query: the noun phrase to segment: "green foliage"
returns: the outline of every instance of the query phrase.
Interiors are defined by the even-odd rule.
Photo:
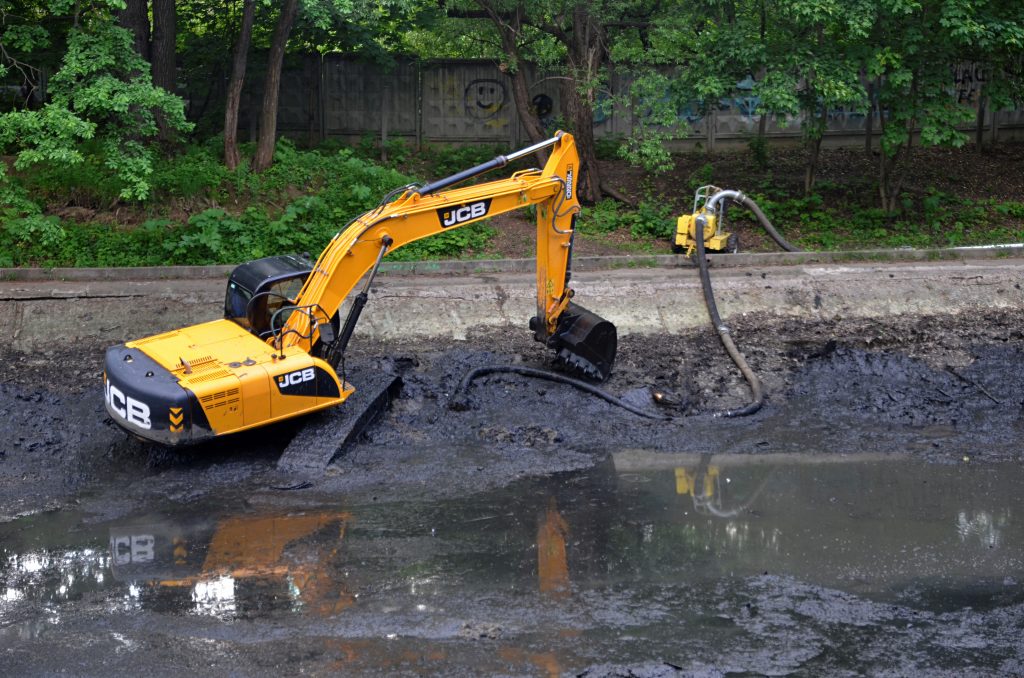
[[[201,198],[212,201],[233,197],[252,203],[240,212],[213,206],[191,215],[184,223],[161,217],[151,218],[132,229],[97,223],[75,224],[47,215],[29,195],[61,196],[74,189],[72,182],[86,179],[79,171],[88,164],[67,167],[64,172],[36,169],[26,176],[32,192],[11,178],[0,184],[0,266],[138,266],[168,264],[194,265],[234,263],[285,252],[318,252],[352,218],[374,206],[390,189],[410,183],[410,178],[358,158],[348,149],[326,154],[315,151],[298,151],[287,139],[278,142],[275,165],[265,173],[252,174],[244,163],[234,174],[222,167],[210,146],[192,146],[181,155],[158,163],[152,175],[154,194],[191,203]],[[474,224],[418,241],[396,251],[392,258],[402,260],[459,256],[481,251],[496,233],[488,224]],[[101,181],[86,185],[81,202],[95,201],[102,193],[109,197],[110,188]],[[268,213],[268,201],[283,199],[284,207]],[[291,198],[297,188],[311,190],[316,193]]]
[[[451,146],[445,145],[425,147],[422,156],[432,167],[436,178],[444,177],[485,162],[508,151],[507,147],[503,145],[472,144],[461,146]]]
[[[578,219],[577,228],[581,233],[588,234],[608,233],[619,229],[622,225],[620,211],[620,205],[617,201],[610,199],[603,199],[587,210]]]
[[[444,232],[410,243],[387,256],[390,261],[408,261],[426,259],[445,259],[482,252],[497,232],[488,222],[484,221]]]
[[[612,160],[621,157],[620,152],[626,140],[622,137],[617,135],[601,137],[595,139],[595,153],[598,160]]]
[[[628,208],[616,201],[609,199],[601,200],[582,214],[577,224],[578,231],[587,235],[603,235],[619,231],[626,231],[635,239],[659,239],[668,238],[674,233],[674,220],[671,207],[663,202],[650,198],[641,201],[636,208]]]
[[[166,129],[181,132],[192,128],[185,119],[182,99],[152,84],[149,74],[149,64],[134,50],[132,34],[116,24],[114,10],[124,7],[122,2],[80,3],[50,2],[43,11],[51,14],[49,22],[32,26],[5,26],[2,41],[29,51],[48,46],[51,29],[60,29],[62,15],[74,14],[74,24],[64,35],[66,46],[57,69],[48,82],[49,102],[38,110],[27,109],[10,111],[0,116],[0,147],[16,155],[15,166],[20,170],[39,163],[57,167],[87,162],[84,150],[92,151],[89,157],[119,179],[118,197],[128,200],[146,200],[150,195],[150,177],[157,152],[153,142],[158,132],[157,115],[163,120]],[[97,142],[82,148],[81,143],[89,140]]]
[[[1024,219],[1024,202],[1010,201],[1000,204],[996,204],[993,209],[1000,215],[1007,216],[1018,219]]]
[[[8,219],[4,222],[2,237],[4,266],[12,266],[16,264],[15,258],[19,250],[34,249],[52,250],[57,248],[65,241],[66,234],[57,217],[38,214],[31,214],[27,216]]]
[[[1001,226],[1007,218],[1024,218],[1024,204],[1018,202],[972,201],[930,189],[918,199],[905,198],[903,214],[896,216],[878,207],[866,208],[848,204],[830,205],[820,194],[791,198],[778,191],[754,193],[753,197],[775,226],[788,238],[807,248],[814,249],[853,249],[910,247],[919,248],[950,247],[1020,240],[1024,235],[1024,224],[1011,227]],[[730,218],[756,224],[753,215],[746,210],[730,210]]]
[[[766,137],[758,135],[752,135],[746,144],[757,167],[763,170],[768,168],[769,164],[769,153],[768,142]],[[819,190],[822,190],[819,184]]]
[[[714,167],[710,162],[702,165],[691,173],[687,180],[687,186],[691,193],[704,186],[712,184]]]
[[[641,201],[633,214],[630,226],[630,233],[635,238],[645,238],[668,239],[674,236],[675,230],[675,220],[672,208],[660,200],[648,198]]]
[[[219,148],[215,151],[205,146],[190,146],[182,153],[167,159],[155,166],[151,179],[153,194],[159,198],[204,198],[219,199],[223,197],[225,188],[233,183],[232,173],[221,162]],[[238,175],[243,175],[248,172],[243,168]]]

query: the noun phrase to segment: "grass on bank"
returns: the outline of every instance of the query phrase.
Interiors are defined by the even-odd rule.
[[[121,186],[104,167],[97,149],[87,149],[85,164],[67,166],[40,166],[0,179],[0,267],[23,266],[113,267],[176,264],[232,264],[273,254],[296,252],[318,253],[345,222],[372,207],[389,191],[408,182],[445,176],[491,158],[507,149],[487,146],[429,147],[417,154],[399,140],[388,144],[388,166],[374,161],[381,153],[371,138],[351,148],[334,143],[303,151],[285,139],[278,143],[273,167],[260,174],[251,173],[245,164],[229,172],[220,161],[220,139],[210,139],[159,163],[151,180],[152,194],[145,203],[126,204],[118,198]],[[778,228],[801,248],[826,250],[904,247],[942,247],[1024,241],[1024,202],[992,199],[971,200],[932,188],[905,199],[904,209],[896,216],[858,204],[849,188],[822,180],[812,196],[796,196],[764,175],[751,186],[738,186],[754,197]],[[585,208],[578,225],[581,236],[610,244],[624,252],[666,251],[678,215],[690,209],[693,189],[715,177],[715,163],[707,162],[691,173],[677,190],[667,191],[642,177],[634,193],[642,196],[633,207],[608,199]],[[496,230],[485,222],[421,240],[390,255],[391,260],[409,260],[501,256],[490,249]],[[729,215],[738,228],[758,231],[751,214],[734,208]]]

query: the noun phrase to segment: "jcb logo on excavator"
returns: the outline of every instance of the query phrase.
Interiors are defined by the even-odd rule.
[[[125,394],[118,388],[105,379],[104,384],[104,395],[110,409],[120,417],[130,423],[143,429],[151,429],[150,407],[146,404]]]
[[[315,369],[311,367],[303,370],[277,376],[280,387],[294,386],[315,379]]]
[[[276,376],[275,380],[279,393],[286,396],[317,396],[317,374],[315,366],[282,374]]]
[[[466,204],[458,207],[442,208],[437,210],[438,215],[441,225],[445,228],[457,225],[471,220],[480,218],[484,216],[488,213],[491,201],[489,198],[488,199]]]

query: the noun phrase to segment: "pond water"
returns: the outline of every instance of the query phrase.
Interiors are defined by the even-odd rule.
[[[1024,473],[1017,465],[925,464],[889,456],[674,455],[622,450],[588,471],[526,480],[501,489],[453,500],[349,504],[341,497],[247,489],[190,503],[161,503],[120,519],[100,522],[74,510],[38,514],[0,525],[0,645],[14,670],[76,664],[87,673],[120,667],[159,673],[144,657],[187,654],[182,638],[209,640],[207,669],[231,658],[240,673],[272,673],[285,660],[291,668],[374,672],[588,674],[687,672],[706,676],[733,673],[905,672],[1003,674],[1024,668],[1021,629],[1024,618]],[[61,647],[34,665],[31,655],[46,647]]]

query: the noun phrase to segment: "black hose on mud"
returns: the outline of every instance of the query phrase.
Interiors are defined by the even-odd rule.
[[[749,384],[752,392],[752,401],[742,408],[714,413],[714,416],[731,417],[752,415],[760,409],[764,401],[764,395],[760,380],[750,367],[732,339],[730,330],[721,319],[713,293],[703,237],[694,238],[697,260],[705,303],[712,323],[724,347]],[[703,225],[701,216],[697,226],[698,233],[702,233]]]
[[[730,330],[721,319],[713,293],[703,238],[694,238],[698,267],[706,306],[713,325],[724,347],[748,383],[752,393],[751,403],[741,408],[716,412],[711,416],[735,417],[752,415],[761,409],[765,400],[761,381],[750,367],[732,339]],[[511,373],[568,384],[642,417],[671,422],[673,417],[643,410],[628,403],[606,391],[583,381],[562,374],[523,366],[505,365],[482,366],[472,370],[465,375],[449,400],[449,409],[460,411],[469,409],[468,390],[473,380],[481,376],[497,373]],[[718,199],[729,199],[749,209],[755,216],[768,234],[782,249],[792,252],[800,251],[781,236],[755,201],[743,194],[735,191],[722,191],[712,198],[711,205]],[[697,233],[703,233],[704,224],[702,220],[697,226]]]
[[[530,367],[515,365],[492,365],[476,368],[467,372],[453,393],[449,401],[449,408],[460,412],[469,408],[468,395],[468,388],[475,379],[489,374],[500,373],[513,373],[529,377],[547,380],[570,385],[603,399],[608,402],[639,416],[652,419],[668,421],[673,418],[662,414],[648,411],[637,407],[619,398],[604,390],[586,382],[563,374]]]
[[[712,288],[703,238],[697,236],[694,240],[696,257],[706,306],[712,323],[725,349],[748,383],[752,393],[752,398],[749,404],[742,408],[717,412],[712,416],[733,417],[746,416],[756,413],[764,404],[764,395],[761,382],[733,341],[729,328],[722,320],[717,307]],[[784,250],[792,252],[800,251],[781,236],[761,209],[750,197],[735,191],[721,191],[709,200],[708,205],[713,211],[714,203],[720,199],[731,200],[751,211],[771,238]],[[705,223],[702,215],[698,220],[696,233],[703,233]]]

